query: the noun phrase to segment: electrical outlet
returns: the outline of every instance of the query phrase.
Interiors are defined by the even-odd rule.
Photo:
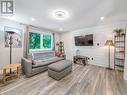
[[[90,59],[93,60],[93,58]]]
[[[98,46],[101,44],[97,43],[97,47]]]

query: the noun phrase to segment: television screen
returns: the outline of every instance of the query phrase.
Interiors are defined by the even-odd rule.
[[[75,36],[75,45],[78,46],[93,46],[93,34],[89,34],[91,35],[79,36]]]

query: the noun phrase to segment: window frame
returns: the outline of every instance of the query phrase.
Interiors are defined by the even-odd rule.
[[[33,51],[45,51],[45,50],[52,50],[53,49],[53,43],[54,41],[53,40],[55,40],[53,39],[53,34],[51,33],[42,32],[41,34],[40,32],[33,32],[33,31],[30,31],[29,33],[32,32],[32,33],[39,33],[40,34],[40,49],[30,49],[30,47],[29,47],[29,52],[33,52]],[[51,35],[51,48],[44,48],[44,46],[43,46],[43,35]],[[29,42],[28,44],[30,44]],[[29,39],[31,39],[29,38]],[[30,37],[30,36],[29,37]]]

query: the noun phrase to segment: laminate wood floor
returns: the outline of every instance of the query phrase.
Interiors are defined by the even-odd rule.
[[[104,68],[96,66],[90,65],[85,66],[76,64],[74,64],[73,67],[73,72],[59,81],[57,81],[49,77],[47,71],[43,73],[36,75],[30,78],[22,78],[19,80],[15,80],[11,82],[8,82],[4,84],[0,84],[0,95],[127,95],[127,85],[126,81],[123,80],[123,73],[115,70],[108,70]]]

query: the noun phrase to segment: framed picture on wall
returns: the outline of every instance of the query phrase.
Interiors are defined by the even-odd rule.
[[[12,44],[13,42],[12,47],[15,48],[22,48],[22,39],[23,41],[22,36],[22,30],[20,29],[15,28],[6,26],[4,28],[4,32],[5,36],[4,34],[5,42],[5,47],[9,47],[10,46],[9,42],[10,44],[10,36],[8,32],[7,34],[7,31],[11,31],[15,32],[15,33],[12,38]]]

